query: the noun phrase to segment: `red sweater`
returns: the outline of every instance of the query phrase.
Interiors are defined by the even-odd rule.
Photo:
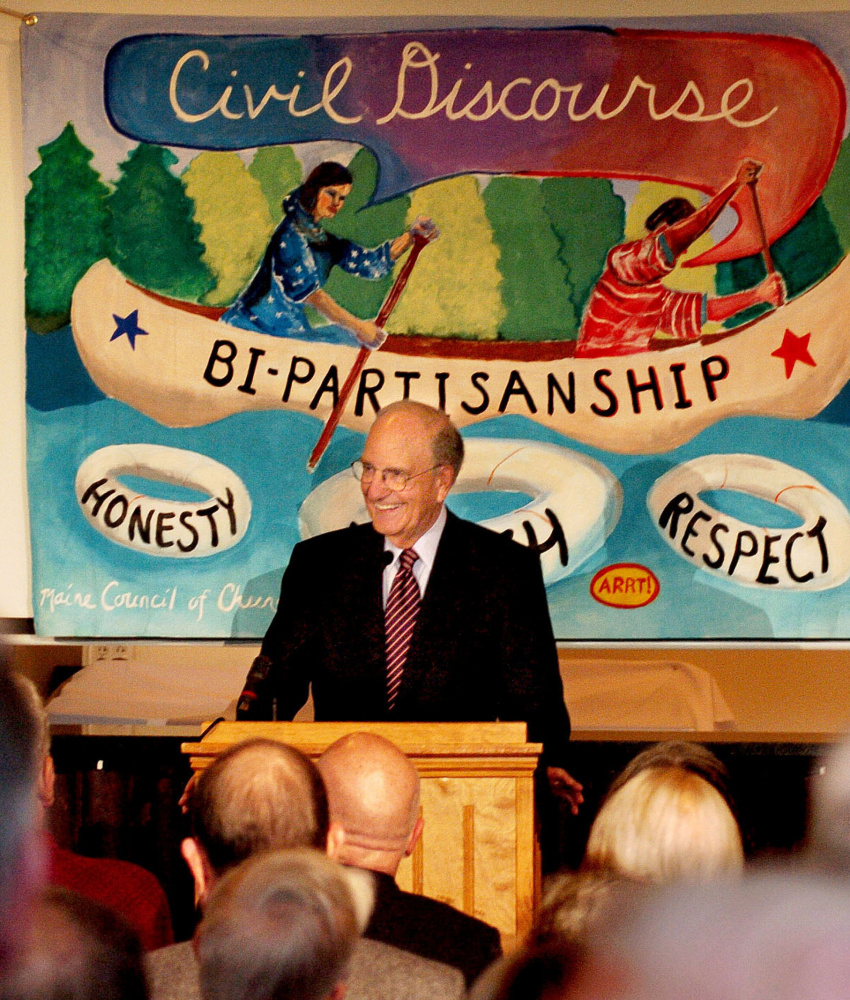
[[[115,910],[123,916],[137,932],[145,949],[152,950],[173,943],[173,934],[169,904],[162,886],[152,873],[134,863],[108,858],[89,858],[59,847],[50,835],[46,833],[49,856],[49,884],[67,888]]]

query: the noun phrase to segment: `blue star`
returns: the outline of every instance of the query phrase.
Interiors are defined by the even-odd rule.
[[[148,332],[142,329],[138,325],[138,310],[134,310],[127,316],[122,318],[115,314],[112,315],[116,323],[116,328],[110,339],[110,342],[115,340],[121,336],[126,335],[133,350],[135,349],[135,340],[138,335],[149,335]]]

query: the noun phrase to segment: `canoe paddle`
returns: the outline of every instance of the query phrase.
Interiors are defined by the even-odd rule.
[[[308,460],[307,469],[310,474],[314,471],[328,445],[339,422],[353,388],[372,350],[364,346],[360,350],[355,361],[341,390],[338,399]],[[375,320],[375,325],[383,328],[402,294],[421,251],[425,246],[439,235],[435,227],[429,234],[414,233],[411,249]]]
[[[776,272],[776,268],[773,261],[765,226],[759,198],[757,192],[758,174],[753,180],[748,182],[752,197],[755,214],[762,246],[761,250],[768,274]]]

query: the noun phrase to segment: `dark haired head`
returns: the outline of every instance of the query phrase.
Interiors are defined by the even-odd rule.
[[[324,161],[312,170],[299,189],[298,199],[301,207],[310,215],[315,208],[319,192],[322,188],[335,185],[349,185],[353,183],[353,176],[347,168],[334,161]]]
[[[694,213],[695,209],[692,203],[683,197],[674,197],[669,199],[656,208],[647,218],[645,224],[646,228],[650,233],[661,225],[672,225],[688,217]]]
[[[573,943],[563,941],[546,947],[526,945],[493,963],[480,977],[470,993],[472,1000],[552,1000],[572,995],[571,987],[580,973],[585,956],[584,949]]]

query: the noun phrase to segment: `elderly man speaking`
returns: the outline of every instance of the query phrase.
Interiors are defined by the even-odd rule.
[[[245,719],[292,718],[313,690],[316,721],[526,721],[530,740],[544,742],[543,760],[552,789],[569,800],[575,812],[582,800],[581,787],[564,769],[570,728],[558,667],[557,653],[537,554],[506,537],[452,515],[443,505],[461,467],[464,443],[444,412],[408,399],[382,409],[367,438],[361,458],[353,464],[372,523],[323,534],[297,544],[283,576],[279,606],[240,698],[238,716]]]

